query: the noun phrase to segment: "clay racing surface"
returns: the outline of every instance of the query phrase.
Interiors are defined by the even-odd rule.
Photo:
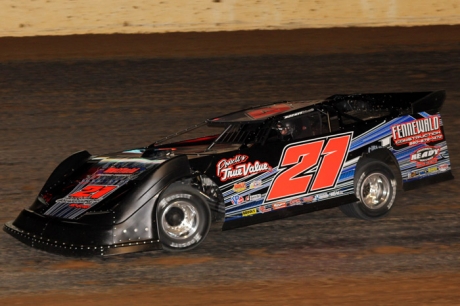
[[[23,207],[28,207],[55,166],[71,153],[83,149],[99,154],[147,145],[160,137],[208,117],[236,110],[242,107],[275,101],[323,98],[336,93],[447,90],[447,101],[441,110],[455,176],[460,166],[460,86],[460,26],[399,29],[354,29],[271,32],[242,32],[238,34],[204,35],[196,33],[143,36],[134,39],[123,36],[102,36],[13,40],[0,38],[0,223],[14,219]],[[367,222],[345,217],[338,208],[225,232],[213,231],[198,249],[186,253],[172,254],[159,251],[100,258],[69,258],[46,253],[27,247],[5,233],[0,232],[0,305],[128,305],[326,305],[454,305],[460,302],[460,205],[457,180],[447,182],[400,194],[391,214],[378,222]]]

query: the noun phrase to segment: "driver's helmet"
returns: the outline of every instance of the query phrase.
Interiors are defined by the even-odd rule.
[[[292,135],[295,129],[294,130],[294,125],[290,122],[278,122],[276,127],[282,136],[287,136]]]

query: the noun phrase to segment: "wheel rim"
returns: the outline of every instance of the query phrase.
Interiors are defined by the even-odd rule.
[[[161,216],[161,225],[164,231],[169,237],[177,239],[186,239],[195,234],[198,228],[199,220],[199,216],[196,209],[191,203],[184,201],[177,201],[170,204],[163,212]]]
[[[385,205],[390,195],[391,184],[388,178],[382,174],[378,173],[374,173],[365,178],[362,184],[360,197],[363,204],[370,209],[378,209]]]

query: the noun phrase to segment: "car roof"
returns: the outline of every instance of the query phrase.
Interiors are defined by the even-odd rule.
[[[308,107],[324,102],[324,100],[310,100],[308,101],[296,101],[282,102],[258,106],[246,109],[231,113],[221,116],[213,118],[207,120],[208,125],[217,125],[233,123],[253,123],[265,121],[267,119],[275,116],[279,116],[286,115],[290,113],[294,113]]]

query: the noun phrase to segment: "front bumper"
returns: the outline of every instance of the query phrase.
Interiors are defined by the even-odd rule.
[[[17,218],[13,221],[7,222],[4,226],[4,231],[27,245],[52,253],[71,256],[89,256],[102,255],[102,256],[145,251],[163,249],[158,239],[152,239],[125,241],[121,243],[113,243],[113,233],[116,232],[115,227],[107,225],[102,226],[98,226],[45,217],[37,214],[29,210],[23,210]]]

